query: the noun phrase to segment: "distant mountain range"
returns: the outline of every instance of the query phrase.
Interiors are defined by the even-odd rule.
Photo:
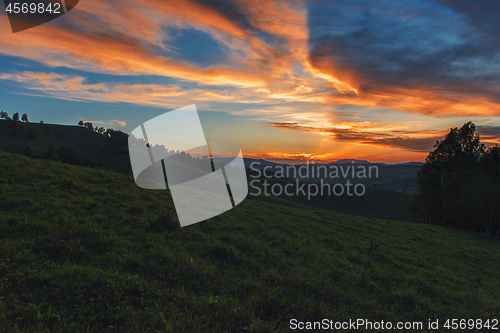
[[[425,163],[419,162],[408,162],[391,164],[385,163],[379,163],[371,162],[366,160],[350,159],[339,159],[339,160],[327,163],[319,163],[315,162],[314,165],[333,165],[346,164],[369,165],[388,165],[401,166],[420,166]],[[305,165],[308,163],[293,164],[283,163],[279,163],[268,161],[264,159],[260,159],[244,158],[246,167],[249,167],[253,163],[260,163],[254,167],[276,166],[281,165],[291,165],[298,166]],[[223,158],[219,159],[225,162],[229,162],[232,158]],[[310,162],[309,165],[313,165]]]
[[[370,162],[366,160],[350,159],[339,159],[339,160],[332,162],[326,164],[375,164],[372,162]]]
[[[424,164],[423,162],[407,162],[403,163],[396,164],[398,165],[407,165],[416,166],[420,166]]]

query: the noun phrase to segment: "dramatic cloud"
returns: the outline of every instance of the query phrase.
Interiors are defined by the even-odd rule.
[[[439,116],[464,114],[475,115],[485,114],[500,115],[500,72],[498,46],[463,20],[460,15],[441,5],[423,2],[385,3],[364,2],[366,6],[341,1],[330,5],[313,2],[309,8],[310,44],[309,64],[318,76],[322,76],[332,84],[331,102],[361,105],[368,107],[384,107]],[[499,8],[495,2],[481,3],[481,6]],[[492,20],[483,24],[487,27],[499,25]]]
[[[114,119],[115,120],[102,121],[92,120],[82,119],[83,122],[91,122],[94,126],[97,125],[101,125],[107,127],[113,127],[113,125],[117,124],[122,127],[125,127],[127,122]]]
[[[434,145],[438,140],[442,140],[449,131],[449,128],[444,128],[437,130],[422,130],[418,131],[391,129],[386,125],[368,124],[355,124],[351,123],[323,126],[307,124],[302,124],[295,122],[282,122],[280,123],[272,123],[271,126],[278,128],[305,131],[330,136],[333,141],[338,142],[346,142],[367,145],[383,146],[403,149],[411,151],[424,153],[432,150]],[[483,141],[488,146],[500,144],[500,126],[477,126],[477,131],[480,135]],[[380,131],[373,131],[378,129]]]
[[[83,2],[69,19],[62,18],[53,24],[47,24],[24,32],[21,39],[19,34],[12,34],[6,18],[0,20],[0,53],[31,59],[52,67],[64,66],[89,71],[113,74],[140,74],[157,75],[194,81],[205,84],[247,86],[263,86],[268,82],[291,75],[297,45],[301,45],[304,53],[306,44],[305,15],[288,5],[270,2],[240,4],[241,10],[248,10],[247,26],[253,25],[247,30],[214,7],[189,0],[181,0],[174,3],[157,0],[152,0],[139,5],[130,1],[111,1],[107,2],[89,1]],[[232,66],[209,66],[201,69],[197,64],[182,59],[171,44],[173,31],[189,32],[193,30],[205,33],[198,38],[213,39],[212,49],[223,48]],[[272,27],[274,22],[280,22],[284,19],[280,29],[274,28],[269,32],[263,29]],[[274,39],[280,39],[276,46],[271,43]],[[267,36],[271,39],[268,44],[263,41]]]
[[[415,152],[429,152],[433,147],[437,140],[441,139],[446,133],[445,131],[435,132],[437,131],[411,131],[395,130],[384,132],[375,132],[369,128],[377,126],[376,125],[368,126],[349,124],[343,125],[319,126],[304,124],[300,124],[292,122],[288,123],[272,123],[273,127],[298,130],[331,136],[332,140],[339,142],[346,142],[367,145],[372,145],[383,146],[408,150]]]
[[[488,146],[499,145],[500,145],[500,126],[492,126],[485,125],[481,126],[476,126],[476,131],[480,134],[481,140],[482,142],[487,144]]]
[[[433,0],[389,2],[378,0],[347,1],[209,0],[148,1],[120,0],[82,2],[70,13],[49,23],[16,34],[12,33],[6,15],[0,16],[0,56],[8,65],[0,65],[0,83],[18,93],[74,101],[121,102],[174,109],[192,103],[205,110],[217,110],[252,118],[254,127],[278,137],[287,128],[310,134],[311,141],[322,135],[314,153],[294,151],[290,146],[270,155],[291,158],[309,156],[332,157],[332,143],[353,143],[347,147],[373,147],[400,152],[413,152],[420,157],[431,149],[436,140],[444,135],[446,126],[456,125],[464,118],[478,117],[476,123],[488,145],[499,141],[495,131],[500,122],[500,19],[500,3],[493,1],[474,3],[467,1]],[[95,119],[95,123],[111,123],[106,119]]]

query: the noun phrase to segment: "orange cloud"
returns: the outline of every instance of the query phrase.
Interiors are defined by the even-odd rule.
[[[277,48],[263,42],[252,33],[226,17],[213,8],[194,1],[181,0],[174,3],[157,0],[152,0],[139,5],[133,4],[129,1],[104,3],[95,1],[87,1],[78,6],[78,10],[71,14],[71,25],[65,23],[63,27],[52,24],[47,24],[25,31],[21,35],[9,33],[9,27],[6,18],[0,21],[0,48],[2,53],[31,59],[54,67],[65,66],[90,71],[118,74],[142,74],[159,75],[189,80],[206,84],[245,86],[265,86],[268,80],[292,73],[291,68],[283,69],[291,65],[283,53],[288,53],[295,48],[288,46]],[[165,23],[179,27],[194,27],[210,34],[220,42],[228,45],[234,54],[236,50],[245,52],[246,56],[237,56],[233,54],[233,59],[238,59],[242,66],[238,69],[221,66],[203,69],[182,60],[176,60],[154,50],[153,44],[168,49],[168,37],[162,42],[162,27]],[[305,46],[305,21],[303,16],[298,20],[300,15],[282,5],[282,13],[291,12],[289,20],[284,18],[281,31],[286,38],[295,36],[289,32],[290,27],[298,28],[298,24],[302,24],[300,38],[303,50]],[[254,11],[253,20],[258,28],[276,30],[271,23],[279,16],[278,8],[268,4],[261,6],[262,10],[275,9],[271,16],[262,15],[267,19],[261,19]]]
[[[417,84],[407,87],[398,86],[397,81],[392,85],[374,81],[364,77],[364,73],[346,64],[338,64],[324,51],[320,50],[306,60],[306,67],[312,75],[326,80],[330,85],[331,93],[326,96],[322,96],[323,102],[338,105],[346,104],[362,106],[368,108],[387,108],[409,112],[435,116],[488,115],[500,115],[500,104],[496,98],[500,93],[500,86],[492,87],[483,92],[458,90],[454,87],[432,82]]]
[[[90,122],[95,125],[96,124],[102,125],[107,127],[111,127],[114,125],[112,124],[117,124],[122,127],[125,127],[127,122],[114,119],[114,120],[103,121],[91,120],[81,120],[84,122]]]
[[[109,83],[88,84],[83,76],[71,76],[52,73],[30,72],[26,71],[20,73],[0,74],[0,80],[9,80],[21,84],[24,88],[34,91],[29,95],[40,96],[49,96],[60,99],[80,101],[123,102],[142,105],[149,105],[169,108],[176,107],[181,107],[193,102],[206,109],[211,109],[210,105],[215,101],[219,102],[250,103],[266,102],[266,100],[245,91],[230,92],[226,91],[202,89],[195,89],[185,90],[176,85],[138,84],[133,85]]]
[[[447,129],[416,131],[397,129],[396,125],[380,125],[369,122],[363,123],[341,123],[324,126],[312,124],[303,124],[292,122],[287,122],[283,123],[276,123],[272,124],[273,127],[287,129],[291,129],[320,134],[330,137],[336,142],[347,142],[351,144],[385,147],[407,150],[408,151],[424,153],[432,150],[434,144],[448,132]]]

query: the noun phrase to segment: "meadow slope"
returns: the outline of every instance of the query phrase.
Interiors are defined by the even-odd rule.
[[[288,332],[290,319],[313,321],[327,318],[337,321],[362,318],[374,321],[426,321],[438,319],[442,325],[446,318],[498,319],[500,303],[499,272],[500,245],[499,240],[473,232],[434,226],[351,216],[325,211],[305,210],[248,199],[229,212],[201,223],[180,229],[169,192],[143,190],[135,186],[132,176],[0,152],[0,329],[6,332],[169,332],[243,332],[243,327],[256,332]]]

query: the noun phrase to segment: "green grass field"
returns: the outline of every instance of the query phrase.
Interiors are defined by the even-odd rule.
[[[434,226],[351,216],[322,210],[304,209],[248,199],[229,212],[201,223],[180,229],[169,192],[142,190],[135,185],[132,176],[95,169],[68,165],[0,152],[0,331],[6,332],[243,332],[244,327],[253,332],[289,332],[289,320],[316,321],[326,318],[341,322],[361,318],[375,321],[422,321],[426,325],[429,320],[439,319],[442,326],[447,318],[492,320],[499,317],[500,300],[499,273],[500,244],[498,240],[474,232]]]

